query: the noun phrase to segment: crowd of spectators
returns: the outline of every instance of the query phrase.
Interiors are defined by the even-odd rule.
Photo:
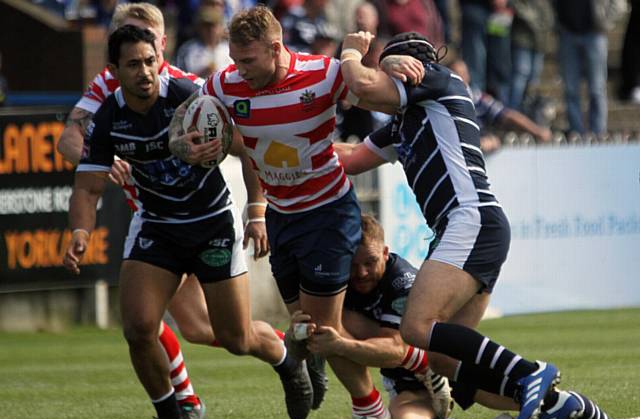
[[[367,66],[376,66],[379,53],[386,40],[399,32],[416,31],[428,37],[437,48],[447,44],[448,54],[443,61],[468,68],[469,85],[476,98],[491,98],[494,110],[500,108],[527,117],[529,130],[519,125],[509,127],[529,132],[539,141],[548,141],[550,121],[540,117],[540,106],[549,103],[537,93],[545,55],[552,52],[550,48],[555,33],[560,76],[563,82],[568,127],[567,132],[603,134],[607,131],[607,33],[624,15],[627,7],[631,7],[622,55],[618,98],[640,105],[640,0],[262,0],[150,0],[175,15],[176,31],[174,64],[203,77],[229,63],[227,43],[224,34],[225,23],[237,10],[263,2],[273,9],[283,26],[285,43],[293,50],[334,56],[339,53],[341,40],[345,34],[357,30],[365,30],[376,34],[376,39],[369,54],[364,59]],[[108,25],[110,13],[120,0],[31,0],[54,9],[67,16],[93,15],[96,22]],[[385,122],[386,116],[345,107],[338,117],[344,138],[353,135],[360,137]],[[499,118],[491,118],[482,126],[488,136],[504,127]],[[457,26],[453,23],[452,10],[458,10],[460,18]],[[589,104],[587,112],[583,112],[581,96],[586,96]],[[586,82],[586,95],[582,94],[582,79]]]

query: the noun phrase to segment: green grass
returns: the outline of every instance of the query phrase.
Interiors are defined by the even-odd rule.
[[[129,364],[127,348],[118,330],[75,329],[65,333],[0,333],[0,419],[36,418],[40,419],[97,418],[113,419],[150,418],[154,413]],[[561,368],[563,375],[562,387],[575,389],[595,399],[614,418],[640,417],[640,308],[627,310],[567,312],[520,316],[484,321],[480,328],[482,332],[526,357],[551,361]],[[183,351],[194,387],[207,403],[210,418],[265,419],[286,417],[280,384],[269,366],[247,357],[234,357],[219,349],[184,344]],[[310,419],[350,418],[350,402],[347,394],[332,375],[328,398],[320,410],[311,414]],[[475,406],[465,413],[456,408],[453,415],[456,419],[491,419],[498,413]],[[380,389],[379,374],[373,373]]]

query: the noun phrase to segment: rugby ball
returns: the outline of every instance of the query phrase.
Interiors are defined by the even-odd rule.
[[[220,139],[222,144],[222,151],[216,160],[209,161],[202,163],[202,166],[209,168],[215,167],[222,162],[227,155],[232,142],[232,132],[233,122],[224,104],[218,98],[208,95],[204,95],[195,99],[188,107],[183,120],[183,128],[187,133],[196,130],[204,134],[199,143],[204,143],[212,141],[216,139]]]

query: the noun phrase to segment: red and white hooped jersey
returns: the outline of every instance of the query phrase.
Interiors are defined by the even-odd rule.
[[[333,143],[336,121],[336,102],[346,98],[348,91],[341,74],[339,61],[325,56],[297,54],[291,51],[291,61],[287,75],[282,81],[261,90],[252,90],[233,64],[211,76],[201,89],[201,93],[216,96],[226,105],[243,137],[245,148],[257,171],[267,199],[274,210],[286,213],[300,212],[319,207],[342,197],[349,191],[351,185],[333,148]]]
[[[90,83],[80,100],[76,103],[75,107],[95,114],[107,97],[114,93],[120,85],[118,80],[111,74],[106,66]],[[162,76],[168,76],[172,78],[186,78],[201,86],[205,81],[196,75],[182,70],[176,67],[170,65],[166,60],[159,68],[159,74]],[[127,204],[135,211],[139,208],[136,204],[138,196],[137,192],[132,180],[130,179],[123,187]]]
[[[119,82],[110,72],[106,66],[89,84],[81,99],[76,103],[75,107],[82,109],[95,114],[106,98],[112,94],[120,86]],[[173,78],[187,78],[197,84],[201,85],[204,81],[194,74],[186,72],[176,67],[172,66],[165,60],[159,69],[159,75],[169,76]]]

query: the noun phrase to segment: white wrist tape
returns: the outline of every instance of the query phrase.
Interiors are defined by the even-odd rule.
[[[298,341],[306,339],[309,337],[308,330],[308,324],[306,323],[295,323],[293,329],[293,336],[294,340]]]
[[[340,59],[341,57],[341,62],[343,62],[351,60],[355,60],[359,61],[363,58],[363,54],[359,51],[357,49],[351,48],[347,48],[342,51],[341,54]]]

